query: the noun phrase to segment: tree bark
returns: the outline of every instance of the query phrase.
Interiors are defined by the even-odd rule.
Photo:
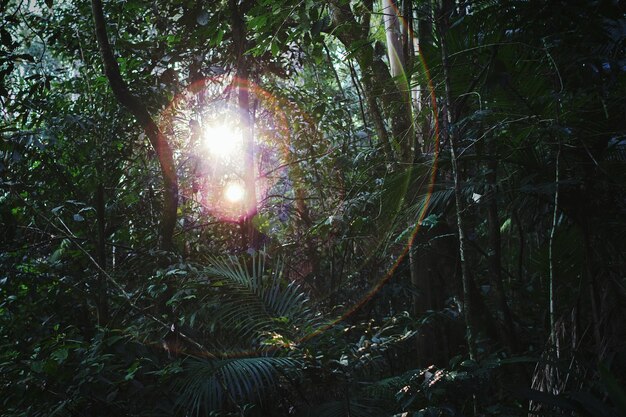
[[[382,11],[386,34],[387,49],[388,59],[390,64],[391,76],[395,78],[398,77],[402,77],[405,73],[405,57],[402,42],[402,35],[400,29],[400,22],[397,14],[398,10],[393,0],[382,0]]]
[[[421,142],[416,134],[415,147],[425,152],[432,150],[432,143],[430,147],[425,146],[429,144],[432,133],[431,125],[432,121],[431,114],[432,110],[428,110],[431,103],[431,87],[429,86],[430,80],[420,83],[418,88],[414,90],[416,94],[415,99],[416,103],[415,107],[421,115],[421,127],[420,132]],[[416,55],[421,56],[422,62],[422,70],[428,75],[427,69],[424,64],[426,60],[424,56],[426,50],[432,43],[432,11],[430,7],[427,7],[418,18],[418,34]]]
[[[178,202],[178,182],[172,150],[166,137],[151,116],[142,102],[130,92],[120,73],[119,67],[108,39],[102,4],[101,0],[91,0],[96,36],[106,76],[113,92],[119,103],[128,109],[142,126],[158,158],[164,185],[164,201],[160,225],[160,248],[169,251],[173,249],[173,237],[176,221]]]
[[[464,313],[466,324],[466,337],[470,359],[476,359],[477,353],[475,342],[475,331],[474,308],[471,295],[471,285],[466,256],[466,238],[465,234],[463,212],[464,207],[461,191],[461,178],[458,165],[458,157],[457,153],[458,141],[453,124],[453,111],[451,107],[453,102],[450,81],[448,56],[445,37],[446,36],[447,26],[439,26],[443,72],[445,89],[445,104],[444,115],[445,127],[444,131],[450,144],[452,170],[454,182],[454,191],[456,207],[456,213],[459,243],[459,253],[463,291],[464,305]]]
[[[244,204],[246,212],[244,219],[244,232],[247,237],[248,247],[258,251],[260,244],[260,234],[251,221],[258,212],[256,190],[256,177],[254,147],[253,120],[251,116],[249,88],[249,74],[248,65],[245,54],[247,44],[245,23],[243,19],[243,13],[235,0],[229,0],[236,58],[236,85],[238,89],[238,104],[240,115],[241,127],[243,134],[244,174],[245,196]]]
[[[517,352],[517,342],[511,313],[507,303],[503,284],[501,258],[501,244],[500,223],[498,214],[497,199],[497,166],[498,168],[495,139],[491,138],[488,145],[488,157],[486,180],[488,188],[487,203],[488,239],[489,237],[490,250],[488,254],[488,258],[491,281],[495,296],[497,305],[502,315],[504,323],[504,327],[502,333],[503,342],[509,347],[512,352]]]

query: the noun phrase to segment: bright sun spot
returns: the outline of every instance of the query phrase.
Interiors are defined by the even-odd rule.
[[[237,133],[237,130],[231,127],[224,125],[206,126],[203,135],[203,143],[207,150],[214,156],[224,158],[228,158],[240,147],[241,141],[241,135]]]
[[[229,202],[233,203],[237,203],[242,201],[245,195],[245,191],[243,186],[234,182],[230,182],[226,187],[224,192],[224,196]]]

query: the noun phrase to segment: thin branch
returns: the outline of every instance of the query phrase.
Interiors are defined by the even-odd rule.
[[[557,357],[559,356],[559,352],[556,333],[555,304],[554,283],[554,259],[553,254],[554,238],[557,225],[558,208],[559,200],[559,193],[560,161],[561,148],[560,145],[556,155],[555,178],[555,184],[554,203],[553,216],[549,239],[549,311],[551,331],[551,339],[552,343],[556,348]]]

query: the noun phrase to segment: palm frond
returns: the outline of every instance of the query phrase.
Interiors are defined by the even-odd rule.
[[[302,329],[315,327],[317,317],[308,304],[309,298],[299,285],[293,282],[286,283],[283,277],[283,267],[280,261],[272,268],[267,268],[265,255],[255,255],[252,259],[251,271],[239,260],[230,258],[222,259],[211,259],[211,265],[205,269],[206,276],[220,289],[220,296],[215,302],[216,313],[214,317],[219,318],[219,322],[214,323],[214,327],[218,326],[236,331],[238,336],[242,338],[255,339],[265,332],[276,330],[289,333],[293,336]]]
[[[284,357],[248,357],[219,360],[189,358],[186,365],[186,376],[176,387],[181,393],[178,406],[191,414],[196,416],[209,414],[210,411],[224,409],[227,404],[234,405],[247,401],[253,402],[260,401],[265,393],[277,384],[277,375],[287,372],[297,372],[301,363],[296,359]]]

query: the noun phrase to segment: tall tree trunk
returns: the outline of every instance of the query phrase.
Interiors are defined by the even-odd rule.
[[[238,71],[239,75],[239,80],[243,85],[239,85],[238,104],[241,115],[243,134],[244,152],[244,173],[245,195],[245,209],[246,207],[245,222],[246,232],[248,239],[249,247],[255,250],[259,249],[260,243],[260,235],[253,223],[253,219],[258,212],[256,189],[256,173],[255,164],[253,119],[250,112],[250,102],[248,84],[247,78],[240,78],[247,75],[247,70]]]
[[[398,10],[394,0],[382,0],[382,11],[386,34],[387,50],[388,59],[390,64],[391,77],[401,77],[405,75],[405,56],[402,41],[402,34],[400,28],[400,22],[398,14]]]
[[[152,118],[143,103],[129,91],[128,87],[121,76],[118,64],[111,47],[108,38],[102,4],[101,0],[92,0],[91,4],[95,27],[95,32],[103,63],[104,71],[113,92],[120,104],[128,109],[142,126],[159,160],[164,187],[164,201],[160,224],[160,245],[163,250],[169,251],[173,249],[173,237],[176,221],[178,202],[178,180],[172,150],[166,137]]]
[[[554,290],[555,264],[553,254],[554,239],[557,226],[557,222],[559,199],[559,177],[560,173],[559,169],[561,149],[559,142],[559,148],[556,156],[555,169],[555,185],[554,202],[552,223],[549,238],[549,310],[550,326],[551,342],[556,350],[557,358],[559,355],[559,345],[556,333],[555,291]]]
[[[243,225],[249,247],[255,250],[259,249],[260,243],[260,236],[252,221],[258,211],[256,191],[256,172],[255,167],[253,119],[251,113],[249,86],[249,71],[245,52],[247,48],[246,30],[243,13],[235,0],[229,0],[232,21],[233,37],[237,62],[236,77],[236,84],[238,88],[238,104],[242,131],[243,135],[244,175],[245,194],[244,205],[246,211]]]
[[[383,151],[388,160],[393,160],[394,154],[381,111],[375,97],[371,92],[374,87],[369,74],[363,74],[362,81],[365,87],[364,92],[368,106],[368,109],[372,119],[378,138],[382,145]]]
[[[403,162],[411,162],[415,145],[414,141],[415,135],[413,121],[411,100],[409,83],[406,74],[407,63],[400,21],[399,10],[394,0],[382,0],[382,11],[386,34],[387,51],[387,55],[390,66],[390,74],[394,79],[402,102],[397,111],[407,113],[402,116],[398,114],[391,114],[392,119],[408,117],[409,124],[405,126],[404,130],[394,134],[395,138],[400,143],[400,160]]]
[[[491,138],[488,144],[487,159],[488,157],[486,180],[488,189],[487,200],[487,211],[488,233],[490,248],[488,258],[491,281],[498,308],[503,317],[504,327],[502,330],[502,337],[503,341],[513,353],[517,351],[517,344],[513,321],[510,310],[507,303],[503,283],[501,259],[501,244],[500,223],[498,214],[497,199],[497,170],[498,166],[495,139]]]
[[[430,80],[425,80],[415,90],[416,107],[421,115],[421,132],[420,130],[421,142],[416,134],[415,147],[425,152],[432,149],[427,149],[426,145],[429,141],[432,135],[431,122],[432,120],[430,116],[429,107],[431,103],[431,89],[429,85]],[[422,14],[418,16],[418,34],[416,55],[419,55],[423,64],[422,70],[428,75],[427,69],[425,65],[426,60],[423,56],[428,46],[432,45],[432,12],[431,7],[426,7]]]
[[[452,96],[450,78],[450,67],[448,59],[446,40],[447,25],[444,24],[438,27],[440,34],[442,61],[442,65],[445,89],[445,104],[444,115],[445,127],[444,131],[450,144],[452,171],[454,182],[454,191],[456,207],[456,213],[459,243],[459,252],[464,303],[464,313],[466,324],[466,337],[470,359],[475,359],[477,354],[475,342],[475,330],[474,309],[471,294],[471,285],[466,256],[466,239],[464,227],[463,211],[464,207],[461,191],[461,178],[458,165],[458,157],[457,153],[458,145],[458,139],[454,127],[452,104],[453,103]]]
[[[299,218],[304,230],[301,235],[308,235],[313,223],[308,206],[305,201],[305,191],[300,185],[295,189],[296,201],[296,210],[299,216]],[[317,252],[316,243],[310,235],[303,242],[307,257],[311,265],[311,275],[317,284],[319,283],[320,277],[320,260]]]

